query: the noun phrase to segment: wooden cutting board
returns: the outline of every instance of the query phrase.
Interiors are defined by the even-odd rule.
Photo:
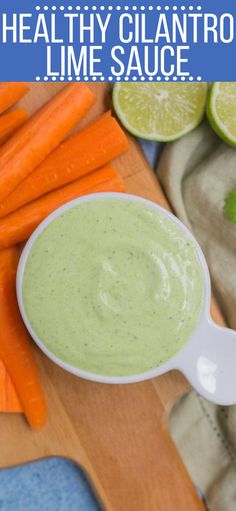
[[[46,427],[38,432],[31,431],[21,415],[0,415],[0,467],[6,467],[50,456],[61,456],[71,458],[84,468],[102,504],[107,511],[201,511],[203,507],[168,431],[166,422],[168,410],[177,397],[186,391],[189,386],[179,373],[172,373],[147,382],[123,386],[111,386],[87,382],[67,373],[55,365],[34,346],[35,353],[40,370],[49,408],[49,419]],[[129,152],[117,161],[117,168],[125,180],[127,192],[143,196],[168,207],[159,185],[136,142],[131,138]],[[31,114],[63,86],[62,84],[31,84],[31,91],[21,103]],[[97,103],[81,126],[111,106],[108,84],[89,84],[97,96]]]

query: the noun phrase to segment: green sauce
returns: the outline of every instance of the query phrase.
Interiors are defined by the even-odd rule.
[[[126,200],[102,198],[75,206],[51,222],[35,241],[26,263],[23,281],[23,301],[27,316],[34,331],[48,349],[61,360],[81,369],[101,375],[121,376],[141,373],[156,367],[165,362],[179,351],[189,339],[198,322],[203,298],[203,281],[201,268],[195,253],[194,243],[188,240],[177,226],[160,212],[142,203]]]

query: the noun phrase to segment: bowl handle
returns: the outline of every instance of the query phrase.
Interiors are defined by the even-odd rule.
[[[198,393],[210,401],[220,405],[229,405],[236,404],[236,331],[216,325],[210,318],[205,318],[201,323],[191,340],[179,354],[177,358],[175,367],[183,373]]]

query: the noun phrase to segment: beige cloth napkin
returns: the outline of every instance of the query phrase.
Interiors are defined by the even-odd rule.
[[[219,140],[207,124],[203,123],[198,129],[179,140],[166,146],[157,170],[158,176],[177,216],[193,231],[205,254],[210,270],[216,294],[228,323],[232,328],[236,328],[236,226],[225,217],[223,210],[225,197],[229,191],[236,186],[236,150],[227,146]],[[209,403],[192,391],[176,404],[170,416],[170,428],[188,469],[194,481],[206,495],[209,511],[236,511],[236,407],[218,407]]]

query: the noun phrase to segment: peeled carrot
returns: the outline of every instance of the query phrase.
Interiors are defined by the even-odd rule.
[[[102,168],[59,189],[31,202],[9,215],[0,220],[0,248],[12,246],[27,239],[42,220],[57,208],[65,203],[78,197],[86,194],[104,191],[124,191],[124,184],[122,179],[112,165],[109,164]]]
[[[0,300],[1,322],[0,345],[0,356],[15,386],[26,417],[30,425],[34,428],[38,428],[43,426],[46,420],[47,413],[44,395],[41,386],[38,371],[34,359],[30,344],[30,339],[21,318],[17,302],[15,288],[15,277],[19,256],[19,251],[15,247],[0,252]]]
[[[91,172],[104,165],[126,151],[129,147],[127,137],[116,120],[107,112],[82,130],[69,138],[56,149],[23,181],[18,186],[0,205],[0,218],[5,216],[31,201],[49,192],[77,179],[82,176]]]
[[[4,200],[17,186],[26,177],[48,156],[76,125],[80,119],[84,116],[95,101],[95,97],[86,84],[80,83],[73,83],[65,87],[65,88],[45,105],[22,126],[0,149],[0,201]]]
[[[28,119],[28,114],[26,110],[22,108],[18,108],[10,112],[8,112],[0,116],[0,145],[1,145]]]
[[[29,89],[28,85],[24,82],[1,82],[0,85],[0,113],[4,112],[5,111],[9,108],[16,104],[29,90]]]
[[[0,359],[0,412],[11,413],[21,412],[22,408],[17,394],[15,388],[9,375],[2,361]]]

